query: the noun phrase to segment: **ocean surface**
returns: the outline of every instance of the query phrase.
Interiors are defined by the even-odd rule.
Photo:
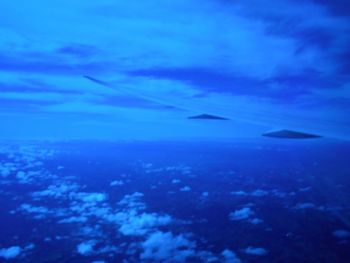
[[[93,142],[89,141],[43,142],[4,142],[0,144],[0,262],[124,262],[292,262],[350,262],[350,143],[324,140],[291,141],[262,139],[254,140],[240,140],[228,142],[191,142],[187,141],[165,142]]]

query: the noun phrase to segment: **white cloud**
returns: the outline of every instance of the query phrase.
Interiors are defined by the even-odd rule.
[[[203,192],[201,196],[204,197],[204,198],[209,196],[209,192]]]
[[[343,229],[339,229],[337,230],[336,230],[332,232],[333,236],[337,237],[338,238],[344,239],[345,238],[350,238],[350,231]]]
[[[261,197],[265,196],[269,194],[269,192],[265,190],[258,189],[254,191],[250,194],[253,196],[257,197]]]
[[[180,187],[180,191],[184,192],[188,192],[192,190],[191,189],[189,186],[185,186],[181,188]]]
[[[312,209],[316,208],[316,205],[312,203],[298,203],[295,207],[295,209],[301,210],[306,209]]]
[[[249,195],[248,194],[248,193],[244,191],[235,191],[231,192],[232,195],[243,196]]]
[[[77,249],[76,247],[78,253],[84,256],[86,256],[90,255],[94,253],[94,246],[96,245],[96,241],[94,240],[88,240],[90,241],[85,241],[77,245]]]
[[[193,172],[192,171],[191,167],[187,166],[183,164],[179,164],[179,165],[170,166],[155,168],[153,166],[143,167],[147,169],[145,169],[145,173],[159,173],[164,172],[175,173],[179,173],[183,175],[189,175]],[[172,183],[178,183],[181,181],[178,179],[173,179]],[[153,90],[155,91],[159,92],[157,90]],[[150,85],[152,86],[154,85]],[[153,87],[149,87],[151,88]]]
[[[16,165],[15,163],[11,163],[7,162],[8,163],[0,163],[0,176],[5,177],[9,176],[11,173],[17,170]]]
[[[283,192],[279,191],[281,190],[275,189],[271,191],[272,195],[279,198],[285,198],[287,195],[287,193]]]
[[[40,176],[40,171],[30,171],[26,172],[22,171],[18,171],[16,175],[16,179],[17,178],[19,183],[23,184],[27,184],[31,183],[35,180],[35,176]]]
[[[249,193],[250,192],[242,191],[243,190],[237,191],[232,191],[231,193],[232,195],[241,196],[246,196],[261,197],[266,196],[270,193],[268,191],[260,189],[257,189],[253,191]]]
[[[0,251],[0,257],[1,257],[7,260],[16,258],[17,257],[21,254],[22,250],[19,246],[11,246],[13,247],[5,248],[1,248]]]
[[[84,223],[88,221],[88,218],[84,216],[75,216],[67,218],[57,221],[59,222],[58,223],[64,224],[65,223]]]
[[[243,208],[230,213],[229,216],[230,220],[242,220],[247,219],[254,214],[254,213],[250,207],[245,207]]]
[[[102,247],[98,249],[97,249],[96,253],[99,254],[109,254],[118,252],[121,253],[120,249],[118,247],[111,245],[107,245]]]
[[[104,201],[107,199],[107,195],[104,193],[92,193],[84,192],[80,192],[76,194],[76,198],[81,200],[82,201],[86,203],[99,203]]]
[[[145,194],[138,192],[136,192],[130,195],[125,195],[122,200],[117,204],[122,205],[124,205],[130,208],[144,209],[145,208],[145,204],[141,202],[140,201],[140,197],[141,199],[144,195]]]
[[[195,250],[196,244],[188,239],[182,235],[174,235],[170,232],[158,232],[153,233],[141,244],[143,251],[139,257],[143,260],[149,260],[155,262],[185,262],[190,258],[195,256],[196,254]]]
[[[313,188],[309,186],[307,187],[299,188],[299,191],[302,192],[306,192],[311,190]]]
[[[248,254],[260,256],[266,255],[269,252],[265,249],[260,247],[251,247],[251,246],[244,249],[244,251],[247,255]]]
[[[32,195],[32,196],[38,198],[38,197],[42,197],[65,198],[69,198],[69,197],[71,194],[70,193],[74,192],[79,189],[79,186],[77,184],[73,183],[63,182],[58,183],[60,184],[56,184],[48,186],[48,188],[44,190],[35,192]]]
[[[251,223],[255,225],[260,224],[264,221],[263,220],[258,218],[254,218],[250,220]]]
[[[279,67],[296,67],[302,65],[309,66],[313,54],[293,54],[296,45],[295,40],[288,37],[282,37],[264,32],[271,26],[262,19],[253,19],[242,14],[248,10],[256,9],[242,4],[224,6],[219,2],[193,0],[189,1],[165,1],[161,3],[154,1],[148,1],[135,5],[122,1],[104,1],[97,4],[89,1],[80,6],[63,0],[52,13],[52,7],[33,0],[30,6],[24,6],[23,10],[30,8],[36,10],[29,19],[26,13],[20,10],[13,4],[4,4],[4,10],[13,16],[4,16],[5,21],[14,21],[19,20],[23,23],[7,22],[12,26],[4,31],[4,35],[16,43],[12,45],[15,51],[21,50],[25,47],[34,52],[38,50],[51,50],[63,42],[69,43],[75,37],[83,43],[104,48],[101,57],[93,58],[99,60],[106,57],[119,62],[121,68],[135,68],[146,62],[145,67],[152,67],[162,65],[168,65],[172,67],[208,65],[243,71],[251,74],[265,77],[275,71]],[[33,38],[37,41],[30,41],[20,36],[19,32],[32,32]],[[50,40],[51,45],[40,42],[43,34]],[[310,13],[317,14],[317,18],[323,18],[318,10],[311,9]],[[77,21],[85,21],[75,28],[69,26]],[[225,31],[217,38],[216,33],[219,28]],[[48,22],[43,26],[39,17]],[[295,10],[295,5],[288,5],[289,9]],[[303,20],[311,21],[304,14]],[[114,28],[113,35],[107,28]],[[5,54],[8,48],[1,47]],[[233,25],[229,28],[224,27],[228,24]],[[93,14],[94,20],[89,19]],[[260,52],[261,48],[267,52]],[[119,10],[123,10],[122,15]],[[133,14],[138,14],[136,18]],[[93,32],[88,34],[83,32]],[[126,60],[122,58],[131,58]]]
[[[30,213],[36,214],[36,218],[44,218],[48,213],[49,215],[50,211],[48,208],[41,206],[33,206],[29,204],[22,204],[19,209],[25,212]]]
[[[177,179],[173,179],[172,182],[173,184],[177,184],[181,182],[181,180]]]
[[[140,215],[134,215],[126,219],[122,224],[119,230],[121,233],[127,236],[140,236],[144,235],[148,232],[155,228],[160,226],[164,226],[169,224],[172,222],[172,218],[168,215],[159,215],[155,213],[143,213]]]
[[[126,195],[117,203],[111,204],[107,194],[99,192],[88,192],[85,187],[74,182],[74,177],[56,176],[49,173],[33,154],[27,153],[25,159],[31,165],[42,165],[40,172],[49,177],[44,177],[46,186],[43,190],[32,193],[34,204],[24,203],[16,210],[38,219],[48,218],[59,224],[69,224],[77,230],[72,232],[74,238],[83,238],[87,240],[77,245],[76,252],[82,255],[116,254],[122,248],[111,245],[107,238],[110,234],[111,228],[118,237],[125,236],[133,237],[137,239],[135,253],[139,253],[141,248],[141,259],[165,262],[164,255],[169,253],[174,256],[176,263],[194,257],[201,260],[206,256],[212,260],[222,258],[222,255],[216,255],[209,251],[195,251],[196,243],[188,239],[187,235],[176,235],[170,232],[161,232],[176,220],[167,214],[147,212],[146,205],[142,199],[145,194],[138,192]],[[171,172],[189,174],[190,168],[183,165],[165,168]],[[41,201],[50,198],[56,206],[45,207]],[[157,250],[153,249],[152,244],[165,242],[165,247]],[[46,151],[39,153],[46,158],[55,152]],[[56,240],[69,239],[69,235],[57,235]],[[27,169],[20,169],[24,174],[28,173]],[[102,240],[108,243],[101,244],[97,240]],[[49,237],[46,241],[55,240]],[[26,177],[22,173],[21,178]]]
[[[226,249],[220,254],[222,255],[224,260],[223,262],[228,263],[240,263],[241,261],[234,252],[228,249]]]
[[[124,182],[121,180],[114,180],[116,181],[112,181],[110,184],[110,186],[119,186],[124,185]]]

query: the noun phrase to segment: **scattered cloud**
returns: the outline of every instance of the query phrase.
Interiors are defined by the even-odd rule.
[[[269,195],[269,191],[264,190],[260,189],[257,189],[251,192],[241,191],[243,190],[237,191],[232,191],[231,193],[232,195],[241,196],[246,196],[261,197]]]
[[[251,223],[255,225],[263,223],[263,220],[258,218],[254,218],[250,220]]]
[[[235,191],[231,192],[232,195],[243,196],[250,195],[246,192],[241,190],[242,191]]]
[[[120,186],[124,185],[124,182],[121,180],[114,180],[116,181],[112,181],[110,184],[110,186]]]
[[[153,232],[142,244],[143,251],[139,257],[143,260],[149,260],[153,262],[184,262],[193,258],[196,254],[195,250],[196,244],[188,239],[182,235],[174,235],[170,232]]]
[[[88,218],[84,216],[71,216],[73,217],[65,218],[63,219],[58,221],[58,223],[64,224],[69,223],[67,224],[72,223],[86,223],[88,220]]]
[[[91,193],[79,192],[76,194],[76,198],[81,200],[82,201],[86,203],[94,204],[102,202],[106,200],[107,199],[107,195],[104,193]]]
[[[5,248],[1,248],[0,251],[0,257],[1,257],[7,260],[16,258],[17,257],[21,254],[22,250],[19,246],[12,246],[14,247]]]
[[[250,194],[253,196],[257,197],[261,197],[265,196],[269,194],[269,192],[264,190],[258,189],[254,191]]]
[[[305,187],[299,188],[300,193],[301,192],[307,192],[311,190],[313,188],[309,186],[307,187]]]
[[[306,209],[315,209],[317,208],[315,204],[313,203],[298,203],[295,207],[295,209],[301,210]]]
[[[35,192],[31,195],[35,198],[50,197],[57,199],[68,196],[69,195],[73,193],[80,188],[78,184],[73,183],[63,182],[59,184],[49,185],[47,189]]]
[[[227,249],[222,252],[222,257],[223,255],[224,261],[222,262],[229,263],[240,263],[241,261],[234,252],[228,249]]]
[[[119,229],[119,230],[123,235],[130,236],[142,236],[158,227],[168,225],[172,222],[172,218],[168,215],[160,215],[153,213],[143,213],[140,215],[138,215],[131,213],[129,218],[128,218],[124,221]]]
[[[180,191],[185,192],[187,192],[191,191],[191,187],[187,186],[183,186],[185,187],[180,188]]]
[[[16,165],[13,163],[0,163],[0,176],[2,177],[6,177],[8,176],[13,172],[17,170]]]
[[[268,252],[265,248],[257,247],[252,247],[250,246],[243,250],[246,254],[254,255],[259,256],[263,256],[268,254]]]
[[[177,184],[181,182],[181,180],[177,179],[173,179],[172,182],[173,184]]]
[[[77,252],[82,255],[84,256],[88,256],[93,254],[94,252],[94,246],[96,245],[96,241],[94,240],[88,240],[90,241],[85,241],[77,245]]]
[[[33,243],[29,243],[29,244],[23,247],[18,246],[14,246],[6,248],[0,248],[0,258],[2,258],[6,260],[13,260],[17,258],[22,258],[20,257],[25,256],[25,253],[35,248],[35,246]]]
[[[48,214],[53,213],[48,208],[41,206],[34,206],[30,204],[22,204],[19,208],[18,210],[21,211],[25,212],[23,213],[34,214],[33,218],[36,219],[41,219],[46,218]]]
[[[334,236],[338,238],[343,239],[350,238],[350,231],[343,229],[340,229],[336,230],[332,232],[333,236]]]
[[[160,173],[165,172],[175,174],[184,175],[188,175],[188,176],[192,174],[192,168],[186,165],[181,164],[173,166],[159,167],[155,167],[151,164],[144,164],[145,172],[148,173]],[[178,179],[173,179],[172,183],[178,183],[182,180]]]
[[[249,218],[254,214],[253,210],[249,207],[245,207],[243,208],[230,213],[229,216],[230,220],[244,220]]]
[[[209,196],[209,192],[203,192],[201,196],[205,198]]]

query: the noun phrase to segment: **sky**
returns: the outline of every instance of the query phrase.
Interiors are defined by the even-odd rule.
[[[28,1],[2,0],[0,6],[2,13],[0,21],[0,139],[128,139],[217,138],[254,137],[264,131],[283,128],[291,128],[345,138],[350,132],[350,66],[350,4],[345,0],[283,0],[272,3],[260,0],[233,1],[229,0],[165,0],[121,1],[117,0],[83,1],[54,0],[48,1],[34,0]],[[204,113],[229,117],[231,121],[194,121],[186,118]],[[108,82],[108,87],[89,81],[84,74]]]

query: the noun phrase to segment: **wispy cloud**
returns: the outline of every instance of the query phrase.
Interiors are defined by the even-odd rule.
[[[15,1],[4,1],[1,5],[3,13],[0,25],[0,71],[0,97],[7,105],[1,108],[8,113],[21,112],[18,102],[29,107],[35,101],[50,102],[48,106],[36,108],[37,113],[50,114],[54,111],[57,117],[66,122],[68,110],[88,115],[92,112],[107,113],[113,104],[123,108],[153,108],[159,119],[164,111],[171,112],[171,108],[159,107],[143,100],[131,100],[118,92],[101,87],[82,79],[81,75],[91,75],[114,80],[115,87],[129,87],[139,92],[162,96],[173,101],[178,97],[191,101],[220,104],[230,101],[231,106],[239,108],[248,104],[252,112],[260,112],[264,108],[269,114],[300,111],[299,115],[317,116],[318,110],[329,119],[344,119],[339,112],[348,112],[349,100],[343,100],[340,104],[338,92],[347,98],[349,94],[347,87],[349,81],[349,11],[341,1],[326,2],[322,0],[297,2],[284,0],[269,6],[263,1],[241,1],[237,2],[200,0],[161,1],[148,0],[136,3],[106,0],[100,1],[55,1],[49,4],[36,0],[18,5]],[[99,122],[99,118],[94,118],[95,123]]]

